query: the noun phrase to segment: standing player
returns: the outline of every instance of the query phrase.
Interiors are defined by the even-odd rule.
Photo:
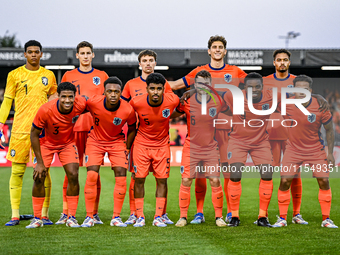
[[[259,187],[260,205],[259,214],[257,222],[257,226],[272,227],[268,221],[267,216],[268,207],[271,199],[273,187],[272,174],[270,167],[272,160],[272,154],[266,130],[268,115],[256,115],[249,110],[247,96],[248,87],[252,89],[252,97],[253,107],[258,110],[263,110],[268,109],[272,105],[273,97],[271,90],[263,90],[263,81],[262,76],[256,73],[250,73],[245,78],[245,90],[242,91],[245,98],[244,103],[244,115],[234,115],[232,120],[233,124],[228,147],[228,160],[231,168],[230,181],[228,187],[228,193],[230,201],[232,216],[231,222],[227,225],[233,227],[238,226],[240,222],[239,217],[239,206],[242,189],[241,182],[242,172],[249,152],[257,169],[260,169],[261,179]],[[228,105],[233,109],[233,102],[232,93],[226,93],[226,100]],[[280,103],[280,92],[277,99]]]
[[[89,97],[96,95],[103,95],[104,91],[103,83],[109,76],[103,71],[92,68],[92,61],[95,56],[93,50],[93,46],[90,42],[83,41],[78,44],[76,56],[79,61],[79,68],[66,72],[62,78],[62,82],[70,82],[76,86],[78,95]],[[89,112],[79,117],[79,119],[74,127],[76,143],[78,149],[80,166],[83,166],[83,161],[85,150],[86,141],[88,136],[88,133],[93,125],[92,118]],[[67,208],[66,192],[68,183],[67,178],[66,174],[63,186],[63,212],[61,217],[56,224],[65,224],[67,217]],[[98,210],[101,187],[100,177],[98,177],[96,202],[94,209],[94,218],[95,224],[103,224],[98,215]]]
[[[219,156],[217,142],[214,140],[215,130],[213,123],[219,112],[225,109],[224,101],[212,100],[207,91],[211,85],[211,76],[208,71],[202,70],[196,74],[195,81],[195,87],[197,91],[188,101],[184,106],[181,103],[170,117],[174,118],[178,117],[185,113],[187,118],[188,132],[183,149],[181,167],[182,181],[179,194],[180,218],[176,224],[177,228],[187,225],[187,214],[190,203],[190,189],[193,179],[198,177],[198,175],[205,171],[197,171],[198,164],[203,164],[203,168],[210,169],[219,165]],[[212,201],[214,206],[216,225],[222,227],[227,225],[222,218],[223,200],[223,192],[219,178],[220,172],[216,170],[215,172],[207,171],[204,177],[208,178],[210,182],[212,190]],[[202,95],[206,95],[207,104],[206,108],[209,109],[209,114],[201,115],[201,109]]]
[[[305,115],[293,105],[287,105],[287,116],[298,123],[293,125],[289,128],[289,137],[282,162],[281,177],[280,186],[278,192],[278,201],[280,213],[278,220],[272,227],[280,227],[287,226],[287,213],[290,201],[290,194],[289,189],[295,176],[300,169],[303,163],[309,164],[313,173],[313,177],[317,178],[319,189],[319,199],[323,220],[321,226],[329,228],[338,228],[329,217],[330,213],[332,195],[329,183],[329,169],[336,165],[333,155],[334,141],[334,133],[331,113],[328,111],[324,113],[318,110],[319,104],[315,98],[311,98],[309,102],[304,103],[303,106],[309,111],[310,115]],[[295,78],[293,82],[295,88],[301,88],[312,91],[312,79],[304,75],[300,75]],[[320,137],[320,130],[322,124],[326,131],[326,136],[328,147],[328,157],[326,154],[323,141]],[[296,99],[302,99],[306,96],[302,93],[295,93]],[[293,217],[292,223],[296,223]]]
[[[133,98],[139,96],[143,96],[141,95],[147,94],[147,89],[146,78],[152,73],[154,73],[154,69],[157,63],[156,64],[157,58],[157,53],[151,50],[144,50],[139,53],[138,57],[139,65],[142,69],[142,73],[139,77],[129,80],[125,85],[121,97],[128,102]],[[129,190],[130,218],[124,223],[129,224],[134,224],[137,219],[136,214],[136,210],[134,196],[134,184],[135,182],[133,168],[132,163],[129,170],[132,172]],[[162,218],[163,222],[167,224],[174,224],[168,217],[166,212],[166,208],[167,202],[166,202],[163,213]],[[165,87],[165,93],[172,92],[172,91],[169,83],[166,80]],[[132,157],[133,148],[130,155]]]
[[[44,181],[47,170],[50,166],[53,159],[54,153],[57,153],[68,177],[69,183],[67,191],[67,200],[69,208],[68,213],[69,213],[66,226],[73,227],[80,227],[75,218],[79,197],[79,183],[78,179],[79,161],[79,157],[74,139],[73,128],[80,114],[83,113],[86,107],[86,99],[82,97],[75,97],[76,92],[76,88],[72,83],[65,82],[58,85],[58,99],[55,99],[42,106],[37,113],[32,124],[31,135],[32,146],[36,157],[36,164],[34,170],[33,177],[34,181],[32,193],[33,208],[35,217],[32,221],[26,228],[35,228],[44,226],[41,220],[41,212],[45,197]],[[45,135],[39,141],[39,134],[43,131]]]
[[[127,225],[122,222],[120,215],[124,200],[126,191],[126,174],[128,163],[128,155],[136,133],[136,119],[135,112],[130,104],[120,98],[121,94],[122,82],[116,77],[110,77],[104,83],[105,90],[104,95],[96,95],[87,100],[87,110],[92,114],[94,125],[87,141],[85,161],[87,168],[87,177],[84,191],[87,216],[82,226],[85,227],[92,227],[94,223],[93,216],[94,204],[96,199],[97,185],[97,181],[99,174],[99,170],[106,151],[110,160],[112,169],[115,173],[114,204],[113,216],[110,226],[126,227]],[[128,126],[127,141],[125,143],[125,137],[122,132],[122,128],[127,122]]]
[[[144,201],[144,187],[145,179],[148,174],[151,163],[153,167],[153,173],[156,179],[157,186],[156,191],[156,210],[153,225],[160,227],[167,227],[161,218],[166,203],[167,191],[167,178],[169,177],[170,165],[169,121],[173,111],[179,102],[179,98],[174,93],[164,93],[164,86],[166,82],[165,78],[160,73],[153,73],[148,76],[146,80],[147,86],[147,94],[133,98],[130,103],[137,113],[139,120],[139,127],[134,144],[133,163],[134,161],[135,183],[134,192],[137,217],[139,217],[133,227],[143,227],[145,224],[145,219],[143,211]]]
[[[9,184],[10,188],[10,196],[12,212],[12,220],[5,224],[7,226],[19,225],[19,211],[23,179],[26,168],[26,164],[29,160],[30,150],[31,146],[30,135],[31,124],[40,106],[47,102],[49,96],[55,93],[57,89],[56,79],[52,72],[40,66],[40,60],[43,54],[41,44],[34,40],[29,40],[24,47],[24,55],[26,59],[26,64],[10,72],[8,76],[6,88],[4,96],[4,100],[1,106],[0,115],[0,129],[1,131],[9,113],[14,99],[15,102],[15,112],[10,144],[7,156],[6,158],[12,162],[12,167],[11,176]],[[46,197],[42,212],[44,224],[53,224],[48,218],[48,209],[50,201],[51,185],[51,179],[48,171],[45,181]]]
[[[224,59],[227,52],[226,45],[227,47],[227,40],[222,36],[215,35],[217,36],[211,36],[208,42],[208,53],[210,57],[210,63],[196,68],[183,78],[176,81],[170,81],[171,89],[179,89],[185,87],[189,87],[192,82],[193,82],[196,75],[199,71],[204,70],[208,71],[211,75],[213,79],[212,84],[226,83],[238,86],[239,84],[247,74],[242,70],[236,66],[225,64]],[[230,131],[230,126],[226,125],[220,125],[216,129],[215,139],[217,140],[219,148],[221,167],[228,167],[228,161],[226,153],[228,145],[228,134]],[[204,220],[203,211],[204,200],[206,192],[206,182],[205,178],[197,178],[195,184],[195,189],[197,208],[197,213],[194,220],[191,223],[199,224]],[[226,219],[227,223],[231,220],[231,216],[228,195],[228,188],[229,176],[227,172],[224,179],[224,189],[227,200],[227,205],[228,213]],[[226,119],[230,123],[231,118],[221,113],[220,114],[219,119]]]

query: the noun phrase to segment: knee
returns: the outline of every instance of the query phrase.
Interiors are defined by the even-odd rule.
[[[73,171],[69,173],[68,176],[68,180],[70,184],[74,184],[78,183],[78,171]]]
[[[220,182],[219,178],[210,178],[209,180],[212,187],[219,187],[220,186]]]
[[[162,186],[167,186],[167,179],[157,179],[157,185]]]
[[[292,181],[292,179],[288,178],[281,178],[280,186],[280,190],[284,191],[289,189]]]
[[[192,180],[194,179],[188,178],[182,178],[182,185],[188,187],[190,187],[192,183]]]

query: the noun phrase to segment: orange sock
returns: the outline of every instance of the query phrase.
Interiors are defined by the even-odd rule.
[[[67,193],[68,179],[66,173],[65,176],[63,186],[63,214],[64,214],[68,215],[68,211],[67,198],[66,199]]]
[[[184,217],[187,218],[187,214],[190,203],[190,191],[191,187],[187,187],[182,184],[181,183],[179,194],[179,200],[180,214],[180,218]]]
[[[223,191],[222,186],[218,186],[220,187],[211,187],[212,189],[212,202],[214,207],[215,213],[215,218],[222,218],[223,202]]]
[[[195,181],[195,190],[197,209],[197,213],[203,213],[204,199],[205,199],[206,191],[207,187],[206,180],[205,178],[197,178]]]
[[[230,180],[228,184],[228,195],[229,197],[230,209],[232,213],[232,217],[239,217],[239,209],[240,199],[242,191],[241,181],[237,182],[234,182]]]
[[[33,197],[32,195],[32,200],[34,216],[37,218],[41,219],[42,213],[42,209],[45,198],[46,197]]]
[[[144,204],[144,198],[135,198],[136,212],[136,214],[137,218],[141,217],[145,218],[143,210]]]
[[[164,208],[162,214],[162,215],[166,214],[167,204],[167,195],[166,195]]]
[[[126,178],[125,176],[123,177],[115,177],[115,179],[116,183],[114,188],[114,192],[113,197],[114,195],[114,201],[113,218],[120,216],[125,197],[127,185],[126,184]]]
[[[166,198],[164,197],[156,197],[156,209],[155,218],[159,216],[162,216],[164,208],[166,202]]]
[[[291,191],[293,203],[293,216],[294,216],[300,213],[301,202],[302,194],[302,181],[300,177],[300,175],[298,178],[294,178],[291,184]]]
[[[331,189],[325,190],[323,190],[319,189],[319,193],[318,197],[321,208],[322,215],[323,219],[324,220],[328,218],[329,218],[330,214],[331,204],[332,196]]]
[[[87,217],[88,216],[92,218],[93,218],[94,210],[94,206],[97,194],[97,185],[98,173],[94,171],[89,171],[87,172],[87,176],[86,183],[84,189],[85,201]]]
[[[69,209],[68,208],[69,214],[69,216],[74,216],[75,218],[79,199],[79,195],[75,196],[67,196],[67,201]]]
[[[230,206],[228,192],[228,185],[230,178],[225,178],[224,181],[224,189],[227,205],[227,213],[229,213],[231,211]]]
[[[130,215],[132,214],[136,214],[136,208],[134,194],[134,188],[135,180],[131,177],[130,185],[129,190],[129,197],[130,211]]]
[[[96,199],[95,201],[93,214],[97,214],[98,212],[99,204],[101,189],[101,184],[100,175],[98,175],[97,184],[97,192]]]
[[[267,217],[268,213],[268,209],[270,201],[272,196],[273,188],[273,180],[267,181],[261,179],[260,181],[259,190],[259,199],[260,203],[259,218],[263,217]]]
[[[280,214],[280,217],[285,219],[286,221],[288,209],[290,202],[290,194],[289,190],[283,191],[282,192],[279,188],[278,193],[278,202]]]

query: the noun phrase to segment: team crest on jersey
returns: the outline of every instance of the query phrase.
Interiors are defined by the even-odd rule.
[[[137,173],[137,166],[135,165],[133,166],[134,170],[134,173]]]
[[[164,118],[168,118],[170,115],[170,110],[169,109],[165,109],[162,111],[162,115]]]
[[[232,80],[232,75],[228,73],[224,75],[224,80],[228,83],[230,83]]]
[[[78,121],[79,115],[76,116],[72,118],[72,123],[76,123],[77,119]]]
[[[115,117],[113,121],[113,124],[117,126],[121,124],[122,123],[122,119],[118,118],[119,117]]]
[[[48,78],[46,77],[42,77],[42,81],[43,85],[47,86],[48,84]]]
[[[286,87],[288,88],[293,88],[295,86],[291,84]]]
[[[217,112],[216,108],[213,107],[209,109],[209,114],[212,118],[216,116]]]
[[[96,86],[100,85],[101,82],[99,77],[95,76],[94,78],[93,76],[93,82]]]
[[[16,153],[16,152],[13,148],[10,153],[11,156],[14,157]]]
[[[268,110],[269,108],[269,104],[263,104],[262,106],[262,110]]]
[[[230,158],[231,160],[232,154],[232,152],[228,152],[227,156],[229,160]]]
[[[180,173],[183,174],[184,172],[184,166],[181,166],[180,169]]]
[[[89,158],[89,156],[87,154],[85,157],[85,163],[87,163]]]
[[[311,123],[315,122],[316,118],[316,115],[312,113],[313,114],[308,115],[308,117],[307,117],[309,122]]]

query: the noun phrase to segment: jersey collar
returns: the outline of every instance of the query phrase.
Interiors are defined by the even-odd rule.
[[[201,100],[200,102],[197,97],[197,93],[195,93],[195,98],[197,102],[197,103],[201,104]],[[209,103],[211,99],[211,96],[209,96],[209,100],[206,102]]]
[[[280,81],[284,81],[290,78],[290,74],[289,72],[287,77],[283,79],[277,78],[276,73],[273,74],[273,75],[276,80]]]
[[[164,100],[164,95],[163,93],[162,100],[161,104],[157,105],[151,105],[149,101],[149,94],[147,97],[147,102],[149,105],[149,106],[153,107],[157,107],[161,106]]]
[[[59,113],[63,115],[67,115],[71,113],[73,110],[73,105],[70,112],[68,113],[62,113],[59,108],[59,100],[57,100],[57,108]]]
[[[94,69],[93,67],[90,71],[86,72],[81,71],[79,67],[77,68],[78,72],[79,72],[83,74],[88,74],[93,72],[94,70]]]
[[[145,82],[147,81],[143,79],[141,75],[140,78],[143,82]]]
[[[106,96],[104,99],[104,108],[108,111],[113,112],[117,111],[120,107],[121,103],[121,99],[119,99],[118,106],[119,107],[115,110],[111,110],[106,107]]]
[[[224,63],[223,67],[219,68],[213,68],[209,62],[209,65],[210,69],[215,70],[221,70],[225,68],[226,64]]]

